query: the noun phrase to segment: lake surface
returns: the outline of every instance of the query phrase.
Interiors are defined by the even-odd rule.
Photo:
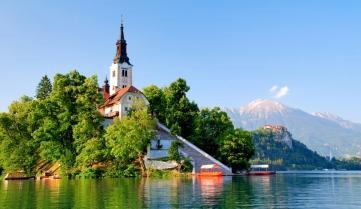
[[[298,173],[283,173],[272,176],[205,178],[178,178],[160,179],[124,178],[118,179],[84,180],[49,180],[35,181],[31,180],[21,181],[0,181],[0,208],[14,209],[19,208],[44,208],[48,209],[55,208],[73,209],[108,208],[124,208],[128,209],[141,208],[272,208],[361,208],[361,172],[300,172]]]

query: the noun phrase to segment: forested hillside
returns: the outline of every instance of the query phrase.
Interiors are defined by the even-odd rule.
[[[262,128],[252,132],[254,147],[255,145],[255,154],[251,161],[252,164],[270,164],[271,169],[276,170],[301,170],[328,169],[361,169],[361,164],[357,159],[347,160],[334,159],[330,160],[307,148],[307,146],[300,142],[292,138],[291,134],[289,132],[277,131]],[[291,136],[290,140],[292,141],[291,146],[289,142],[282,140],[285,134]]]

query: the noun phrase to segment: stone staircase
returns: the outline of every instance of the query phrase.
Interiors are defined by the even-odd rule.
[[[201,165],[210,164],[215,164],[219,165],[225,175],[232,175],[231,168],[228,167],[222,163],[206,153],[204,151],[197,147],[187,140],[179,136],[175,136],[175,138],[183,143],[183,148],[178,149],[182,155],[186,156],[191,158],[193,166],[193,173],[196,173],[200,171],[200,169]],[[158,128],[164,131],[163,134],[165,133],[169,135],[167,136],[170,137],[174,138],[174,137],[170,135],[170,132],[168,128],[163,125],[159,123]]]

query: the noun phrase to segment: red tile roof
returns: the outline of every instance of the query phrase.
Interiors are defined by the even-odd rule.
[[[100,108],[107,107],[105,106],[110,106],[117,103],[127,92],[137,93],[141,93],[142,95],[142,92],[133,86],[127,86],[129,87],[122,88],[118,90],[113,94],[109,96],[109,97],[105,102]]]

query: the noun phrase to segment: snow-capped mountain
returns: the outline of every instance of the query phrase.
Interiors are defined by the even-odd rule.
[[[341,117],[328,113],[317,113],[311,114],[299,109],[289,107],[276,101],[260,99],[252,102],[237,109],[224,108],[236,127],[240,127],[249,130],[253,130],[258,128],[267,124],[276,124],[286,126],[293,135],[294,138],[304,143],[311,149],[316,151],[322,155],[329,155],[331,151],[333,156],[348,156],[356,155],[361,156],[361,124],[354,123],[343,119]]]

